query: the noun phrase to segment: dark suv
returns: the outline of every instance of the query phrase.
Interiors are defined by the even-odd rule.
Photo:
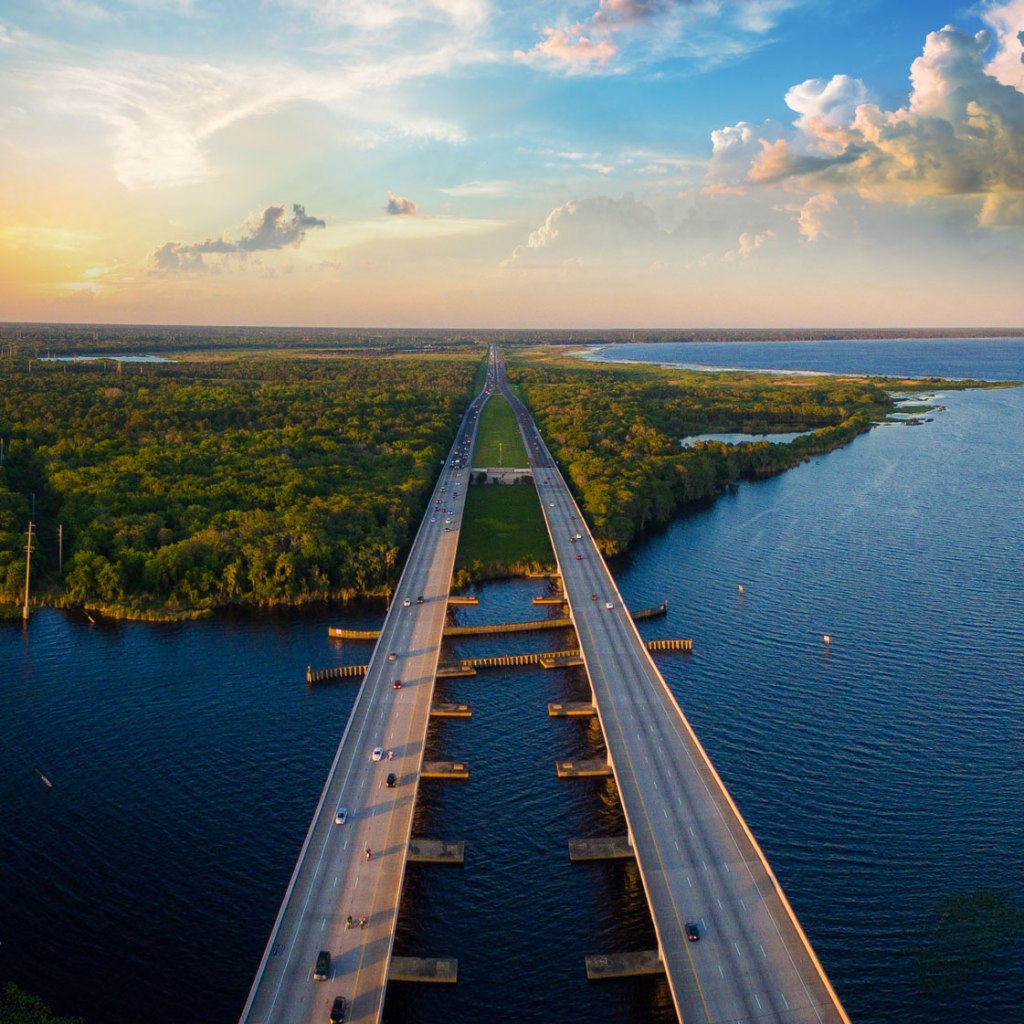
[[[386,788],[394,788],[396,784],[397,780],[395,773],[388,773],[386,780]]]
[[[347,1008],[347,1003],[345,997],[341,996],[337,996],[334,1000],[329,1018],[329,1024],[340,1024],[344,1021]]]
[[[324,981],[328,979],[330,973],[331,961],[331,955],[329,951],[321,950],[318,954],[312,977],[314,981]]]

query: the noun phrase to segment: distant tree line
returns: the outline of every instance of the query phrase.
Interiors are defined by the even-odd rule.
[[[716,495],[733,481],[776,474],[813,454],[840,447],[895,407],[886,392],[874,384],[822,377],[785,379],[756,374],[713,374],[635,367],[577,367],[531,359],[527,362],[511,359],[509,368],[557,460],[566,472],[601,548],[607,553],[621,552],[647,526],[666,522],[684,505]],[[681,449],[683,437],[716,432],[770,433],[812,431],[788,444],[760,442],[729,445],[712,441]]]
[[[294,603],[382,591],[394,580],[478,375],[478,357],[409,357],[398,358],[236,359],[139,366],[118,374],[110,364],[101,364],[9,363],[0,397],[0,437],[5,438],[5,459],[0,471],[0,600],[19,603],[24,574],[25,531],[34,499],[38,532],[33,563],[34,591],[55,601],[106,609],[119,614],[188,614],[227,604]],[[64,527],[64,573],[57,574],[57,524]]]

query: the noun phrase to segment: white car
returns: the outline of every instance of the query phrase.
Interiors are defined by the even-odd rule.
[[[406,598],[403,602],[403,606],[406,607],[410,607],[411,605],[411,600]]]
[[[378,762],[382,760],[384,756],[384,750],[380,746],[374,748],[371,754],[371,761]]]
[[[607,609],[613,609],[613,603],[609,601],[605,603],[606,610]]]
[[[339,807],[336,814],[335,820],[335,824],[342,825],[346,823],[348,811],[346,807]]]

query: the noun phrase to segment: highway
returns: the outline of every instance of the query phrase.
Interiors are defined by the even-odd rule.
[[[531,459],[534,477],[558,562],[640,871],[643,879],[669,984],[680,1020],[686,1024],[849,1024],[849,1020],[761,851],[644,646],[629,613],[569,491],[528,412],[509,387],[503,362],[499,358],[498,385],[512,404]],[[699,941],[687,940],[686,924],[697,925]]]
[[[318,804],[242,1015],[240,1024],[326,1024],[337,996],[348,1002],[347,1022],[377,1022],[382,1012],[433,690],[468,479],[470,456],[481,409],[490,393],[489,384],[467,411],[414,542]],[[313,981],[313,970],[320,950],[330,951],[332,962],[327,980]],[[371,752],[378,746],[393,753],[393,760],[371,761]],[[347,808],[347,822],[336,825],[335,818],[339,807]],[[397,776],[394,789],[385,785],[389,772]],[[465,470],[452,465],[460,457]]]

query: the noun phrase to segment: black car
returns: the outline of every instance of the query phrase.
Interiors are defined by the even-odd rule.
[[[692,942],[700,941],[700,933],[696,924],[690,923],[686,923],[685,928],[687,939]]]
[[[386,788],[394,788],[396,784],[397,780],[395,773],[388,773],[386,780]]]
[[[329,1024],[340,1024],[344,1021],[347,1008],[347,1003],[345,997],[341,996],[337,996],[334,1000],[329,1018]]]
[[[331,955],[329,951],[321,950],[318,954],[312,977],[314,981],[324,981],[328,979],[330,973],[331,963]]]
[[[422,595],[418,595],[416,599],[416,603],[419,604],[423,604],[424,602],[424,598]]]

